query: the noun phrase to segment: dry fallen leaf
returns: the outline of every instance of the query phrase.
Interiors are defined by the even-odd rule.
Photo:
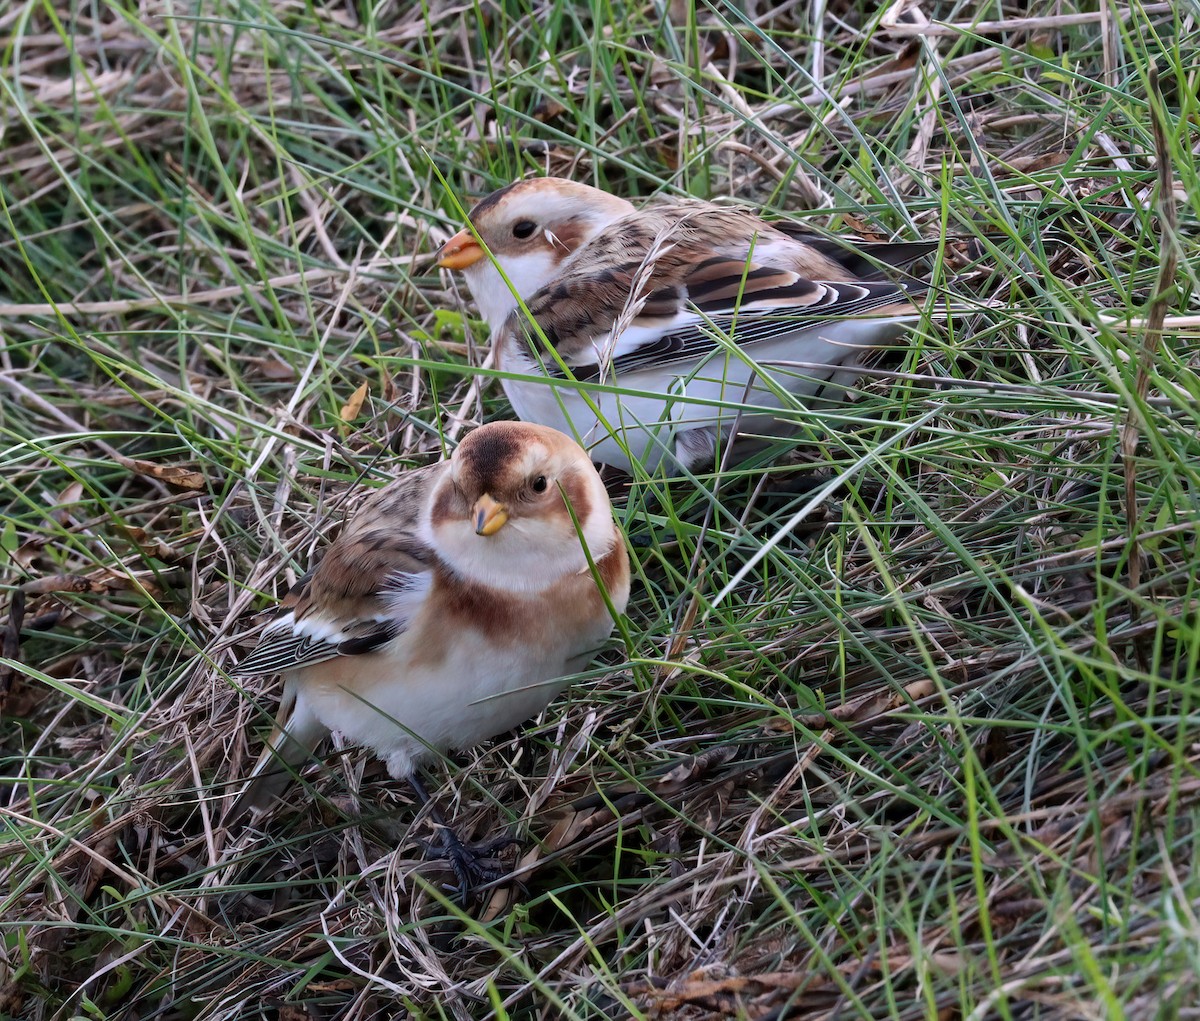
[[[827,981],[809,971],[769,972],[752,975],[723,975],[713,978],[701,969],[663,988],[653,983],[641,983],[626,988],[629,994],[648,998],[662,1016],[678,1014],[688,1007],[715,1012],[718,1016],[756,1018],[792,1016],[780,1014],[779,1009],[787,1000],[794,1005],[801,1003],[804,997],[796,998],[804,989],[809,994],[819,994]],[[818,1001],[824,1006],[824,997]]]
[[[363,381],[340,411],[340,417],[343,422],[349,423],[358,417],[369,391],[368,384]]]
[[[85,491],[82,482],[73,481],[60,491],[55,500],[55,509],[53,513],[54,518],[61,524],[66,525],[70,518],[70,509],[82,499]]]
[[[1028,156],[1017,156],[1009,158],[993,170],[996,177],[1005,177],[1015,174],[1031,175],[1040,171],[1063,165],[1069,160],[1071,154],[1066,151],[1054,151]]]
[[[252,363],[257,364],[260,372],[264,378],[271,381],[282,382],[294,381],[298,377],[295,367],[282,360],[276,353],[272,352],[269,356],[256,359],[249,359]]]
[[[138,474],[161,481],[179,488],[190,490],[204,490],[207,486],[207,480],[201,472],[179,466],[163,465],[150,461],[125,457],[118,455],[116,459],[121,466]]]
[[[507,912],[516,899],[519,888],[513,883],[507,882],[495,888],[480,917],[481,924],[487,924]],[[514,872],[521,874],[523,881],[529,878],[543,854],[542,849],[535,845],[521,855],[514,867]]]

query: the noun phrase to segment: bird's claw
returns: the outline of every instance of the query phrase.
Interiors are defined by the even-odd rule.
[[[447,860],[458,881],[457,887],[448,888],[457,892],[460,902],[466,904],[475,890],[499,881],[512,870],[495,858],[497,852],[519,842],[517,838],[507,835],[476,843],[467,843],[461,840],[449,825],[440,828],[440,846],[423,841],[423,847],[429,857]]]

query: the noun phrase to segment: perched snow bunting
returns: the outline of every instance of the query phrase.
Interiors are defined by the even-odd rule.
[[[630,578],[626,548],[613,520],[609,499],[594,466],[576,442],[555,430],[531,423],[495,422],[467,434],[448,461],[407,472],[372,496],[360,509],[314,569],[291,589],[255,650],[237,667],[237,675],[283,674],[285,685],[278,725],[250,783],[226,818],[229,823],[248,810],[263,810],[288,782],[289,773],[278,760],[296,767],[331,730],[380,754],[394,778],[410,778],[423,801],[425,793],[413,776],[416,766],[437,750],[466,747],[511,728],[541,711],[564,686],[563,676],[582,670],[610,633],[629,596]]]
[[[438,253],[439,266],[462,271],[492,334],[496,368],[527,378],[505,378],[503,386],[518,416],[575,434],[596,460],[629,469],[632,458],[650,469],[666,456],[691,469],[712,468],[719,441],[733,432],[777,435],[788,430],[775,413],[854,377],[847,369],[864,349],[891,343],[918,314],[906,290],[878,274],[878,265],[901,266],[936,250],[937,242],[865,244],[820,237],[787,222],[768,223],[748,211],[684,199],[653,204],[642,210],[594,188],[554,177],[516,182],[483,199],[471,213],[471,226],[451,238]]]

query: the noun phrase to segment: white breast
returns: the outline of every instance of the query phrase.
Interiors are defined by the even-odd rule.
[[[552,426],[578,438],[594,460],[631,470],[631,457],[651,472],[664,458],[675,459],[677,434],[703,428],[728,435],[736,422],[743,433],[781,434],[777,412],[790,407],[789,415],[803,410],[797,403],[830,386],[835,389],[848,385],[855,376],[852,367],[865,350],[893,341],[902,327],[899,320],[845,319],[788,334],[747,348],[758,367],[736,353],[719,352],[702,365],[684,364],[643,368],[620,377],[610,373],[604,383],[622,388],[619,394],[588,390],[599,411],[598,417],[577,390],[545,378],[532,360],[515,351],[505,351],[504,366],[507,371],[522,371],[536,378],[526,380],[504,379],[504,389],[520,419]],[[776,384],[763,383],[759,369]],[[738,412],[744,404],[754,410]]]
[[[570,636],[553,649],[536,649],[521,643],[500,647],[484,641],[477,632],[465,631],[450,644],[448,656],[435,666],[420,664],[419,629],[402,635],[376,654],[339,659],[340,670],[331,670],[329,663],[322,665],[320,686],[309,679],[298,688],[298,698],[329,730],[340,733],[348,742],[369,747],[385,760],[394,778],[409,776],[418,764],[440,750],[468,747],[510,729],[538,714],[569,682],[564,678],[583,667],[611,630],[612,623],[597,622],[596,633]]]

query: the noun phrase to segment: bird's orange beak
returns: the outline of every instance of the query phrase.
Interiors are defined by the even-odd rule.
[[[496,533],[508,520],[508,514],[506,508],[489,495],[485,494],[476,501],[473,508],[472,517],[476,533],[481,536],[490,536]]]
[[[437,263],[440,267],[456,271],[466,269],[485,257],[484,250],[468,229],[463,229],[446,242],[438,252]]]

